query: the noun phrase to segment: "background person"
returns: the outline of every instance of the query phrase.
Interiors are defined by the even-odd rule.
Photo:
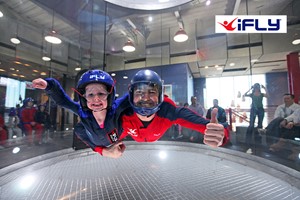
[[[249,125],[247,129],[246,136],[246,144],[251,144],[253,131],[254,131],[254,127],[256,116],[258,117],[258,123],[257,128],[262,128],[262,125],[264,117],[265,112],[263,106],[263,100],[264,96],[266,99],[268,96],[267,90],[264,86],[259,84],[260,83],[256,83],[242,96],[246,97],[250,97],[252,100],[250,111],[250,120]],[[260,92],[262,87],[265,91],[265,93]],[[257,134],[256,136],[258,136],[258,131]],[[251,90],[251,94],[250,92]]]
[[[191,105],[189,105],[189,109],[201,116],[205,116],[205,109],[197,102],[197,98],[196,96],[192,96],[191,99]],[[189,129],[189,140],[192,142],[201,141],[201,142],[203,141],[203,137],[202,134],[200,134],[196,131],[192,129]]]
[[[209,110],[207,112],[206,117],[207,119],[211,119],[211,111],[215,108],[219,109],[218,110],[217,116],[218,122],[225,123],[227,121],[226,117],[226,113],[224,109],[218,105],[218,99],[213,99],[213,107],[209,108]]]

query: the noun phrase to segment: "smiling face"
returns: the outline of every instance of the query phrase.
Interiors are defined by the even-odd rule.
[[[294,103],[294,100],[291,95],[284,95],[283,98],[285,105],[288,107]]]
[[[96,83],[91,83],[86,86],[84,95],[83,95],[86,100],[87,100],[87,104],[88,108],[94,111],[100,111],[107,108],[107,98],[109,94],[105,85],[104,84]]]
[[[138,84],[134,89],[133,99],[134,103],[135,106],[143,108],[154,108],[156,105],[157,107],[158,101],[159,91],[157,87],[154,87],[150,85],[144,84]]]

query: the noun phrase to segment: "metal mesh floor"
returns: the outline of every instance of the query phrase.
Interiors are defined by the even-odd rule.
[[[36,200],[55,199],[55,200],[78,199],[124,199],[128,200],[139,199],[145,200],[160,199],[166,200],[175,199],[200,200],[198,199],[211,200],[226,199],[230,200],[255,199],[260,199],[264,200],[276,199],[280,200],[287,199],[300,199],[300,191],[283,180],[278,179],[261,171],[221,158],[216,157],[202,153],[187,151],[189,149],[181,148],[165,149],[161,146],[151,150],[148,145],[147,148],[140,148],[134,151],[135,147],[127,149],[122,158],[118,159],[105,158],[86,150],[85,152],[77,151],[70,156],[61,158],[59,156],[37,163],[24,167],[17,171],[9,173],[1,177],[1,194],[0,199],[7,200],[21,199]]]

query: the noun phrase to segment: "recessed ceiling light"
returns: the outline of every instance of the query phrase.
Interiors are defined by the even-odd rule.
[[[293,43],[291,44],[296,45],[300,44],[300,39],[296,39],[291,42]]]
[[[22,64],[22,63],[18,61],[14,61],[15,64]]]
[[[1,73],[2,72],[5,72],[5,70],[0,68]]]
[[[112,73],[111,76],[116,76],[116,74],[114,73]]]
[[[235,63],[230,63],[229,65],[232,67],[233,66],[235,66]]]
[[[3,17],[3,14],[0,10],[0,17]]]
[[[46,72],[42,72],[39,74],[43,76],[47,75]]]
[[[37,73],[38,71],[39,70],[34,70],[32,71]]]
[[[52,59],[50,57],[44,56],[43,55],[42,60],[46,61],[50,61]]]
[[[18,38],[14,37],[9,40],[14,44],[20,44],[20,40]]]
[[[76,71],[80,71],[82,69],[80,67],[76,67],[75,70]]]

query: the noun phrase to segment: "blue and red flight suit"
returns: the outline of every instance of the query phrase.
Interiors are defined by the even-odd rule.
[[[80,123],[75,126],[75,134],[84,142],[90,147],[94,150],[102,154],[102,149],[96,149],[96,147],[107,147],[116,142],[119,138],[121,133],[123,132],[121,124],[121,120],[118,121],[121,110],[117,110],[119,104],[123,99],[121,98],[113,103],[111,108],[107,112],[103,128],[100,127],[94,117],[91,110],[83,110],[81,106],[78,102],[73,101],[64,91],[58,81],[52,78],[47,78],[47,87],[45,90],[46,92],[58,105],[70,110],[75,114],[80,117]],[[121,109],[125,109],[130,106],[129,102],[126,108],[125,104]]]
[[[138,117],[136,113],[135,114],[131,108],[127,109],[122,116],[122,126],[124,130],[121,135],[120,139],[122,139],[129,135],[137,142],[154,142],[161,138],[167,130],[174,124],[178,124],[187,128],[195,130],[201,133],[204,133],[207,124],[210,123],[210,120],[206,119],[194,112],[187,108],[183,107],[177,107],[171,99],[165,96],[163,102],[160,106],[160,109],[155,113],[156,115],[151,122],[142,122]],[[223,123],[224,129],[224,137],[223,144],[227,143],[229,136],[229,132],[227,123]]]
[[[156,113],[156,115],[152,121],[148,122],[142,122],[138,117],[131,107],[128,107],[129,104],[128,95],[124,95],[118,105],[119,106],[117,110],[122,111],[121,115],[115,118],[114,119],[121,123],[123,132],[122,133],[119,139],[120,140],[124,139],[129,134],[135,141],[140,142],[154,142],[161,138],[168,128],[169,128],[174,124],[179,124],[185,127],[193,129],[202,133],[198,133],[200,134],[205,132],[206,126],[211,121],[198,115],[189,109],[182,107],[176,107],[175,103],[165,95],[163,103],[160,105],[160,109]],[[221,123],[224,127],[224,133],[223,146],[228,141],[229,135],[229,131],[227,123]],[[85,131],[84,127],[79,123],[75,128],[75,132],[80,132],[83,136]],[[99,146],[93,149],[101,154],[104,147]]]

